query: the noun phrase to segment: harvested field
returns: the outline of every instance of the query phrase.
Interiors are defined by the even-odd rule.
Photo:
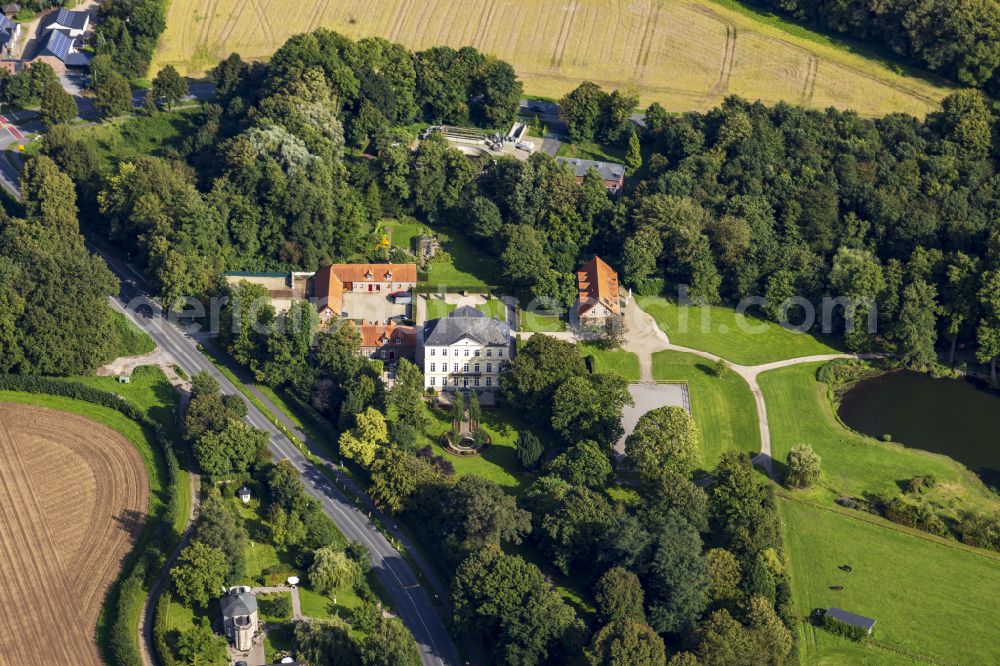
[[[168,21],[153,67],[172,64],[185,73],[198,76],[234,50],[249,59],[265,59],[290,36],[324,26],[354,37],[381,36],[416,49],[445,44],[455,47],[471,45],[512,62],[530,94],[557,98],[586,78],[607,88],[633,87],[639,91],[644,105],[657,100],[673,111],[702,110],[716,106],[727,95],[735,94],[772,103],[782,101],[818,108],[830,106],[855,109],[866,116],[898,111],[924,116],[950,90],[918,77],[902,75],[884,65],[819,38],[810,39],[709,0],[467,0],[371,0],[364,2],[320,0],[292,3],[287,0],[171,0]]]
[[[93,636],[105,593],[117,575],[123,558],[128,554],[144,521],[149,499],[149,483],[142,456],[126,438],[112,430],[80,416],[29,405],[0,403],[0,559],[0,626],[0,664],[102,664]]]

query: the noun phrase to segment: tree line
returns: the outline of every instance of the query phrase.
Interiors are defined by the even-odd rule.
[[[922,3],[909,0],[849,0],[842,2],[829,2],[822,0],[750,0],[750,4],[757,5],[798,19],[823,31],[843,34],[855,39],[888,48],[892,53],[966,85],[982,88],[995,95],[1000,91],[1000,5],[994,2],[975,0],[930,0]]]

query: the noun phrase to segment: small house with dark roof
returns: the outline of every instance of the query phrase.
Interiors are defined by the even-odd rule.
[[[581,323],[599,323],[604,321],[609,317],[619,317],[622,313],[620,298],[618,275],[607,263],[595,255],[592,259],[581,267],[577,273],[578,295],[576,313]]]
[[[61,7],[55,14],[51,21],[44,28],[50,31],[63,31],[71,37],[78,37],[84,34],[89,26],[90,20],[90,16],[88,12],[80,11],[73,11]]]
[[[566,157],[557,157],[556,160],[558,164],[571,169],[576,177],[578,183],[582,183],[586,174],[591,170],[596,171],[603,179],[606,189],[615,195],[623,189],[626,168],[624,164]]]
[[[21,10],[21,6],[17,3],[10,3],[3,5],[2,11],[5,16],[9,18],[14,18],[19,11]]]
[[[496,389],[502,364],[510,359],[513,350],[511,330],[508,323],[486,315],[475,307],[464,306],[458,308],[447,317],[427,321],[423,327],[423,363],[426,388],[444,391],[470,390],[491,391]]]
[[[253,644],[253,639],[257,633],[259,624],[259,617],[257,600],[248,587],[233,587],[220,600],[220,604],[225,636],[237,651],[246,652],[251,651]]]
[[[877,620],[834,607],[830,607],[826,612],[826,616],[833,618],[848,625],[865,629],[870,637]]]

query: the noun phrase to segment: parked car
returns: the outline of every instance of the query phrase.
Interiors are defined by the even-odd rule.
[[[390,297],[394,298],[404,296],[408,296],[410,292],[407,290],[399,290],[401,291],[390,292]]]
[[[412,298],[409,294],[401,296],[394,297],[393,302],[399,305],[410,305],[412,302]]]

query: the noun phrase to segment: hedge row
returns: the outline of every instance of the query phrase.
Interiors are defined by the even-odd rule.
[[[169,589],[162,592],[156,606],[153,628],[153,642],[157,655],[162,666],[178,666],[166,640],[167,624],[167,613],[172,596]]]
[[[116,410],[154,435],[153,439],[163,459],[166,476],[164,480],[167,500],[157,515],[148,517],[145,530],[140,543],[145,543],[142,552],[133,551],[131,570],[127,564],[117,587],[112,589],[106,601],[109,623],[106,645],[111,662],[117,666],[141,666],[142,660],[135,621],[146,598],[147,577],[161,568],[164,555],[173,545],[177,536],[173,528],[173,517],[178,510],[179,500],[176,486],[180,473],[180,467],[170,439],[165,435],[160,425],[139,408],[116,394],[72,381],[64,381],[47,377],[12,375],[0,375],[0,390],[6,390],[51,395],[79,400]]]
[[[861,641],[868,637],[868,631],[863,627],[848,624],[827,614],[823,615],[823,627],[829,631],[854,641]]]

